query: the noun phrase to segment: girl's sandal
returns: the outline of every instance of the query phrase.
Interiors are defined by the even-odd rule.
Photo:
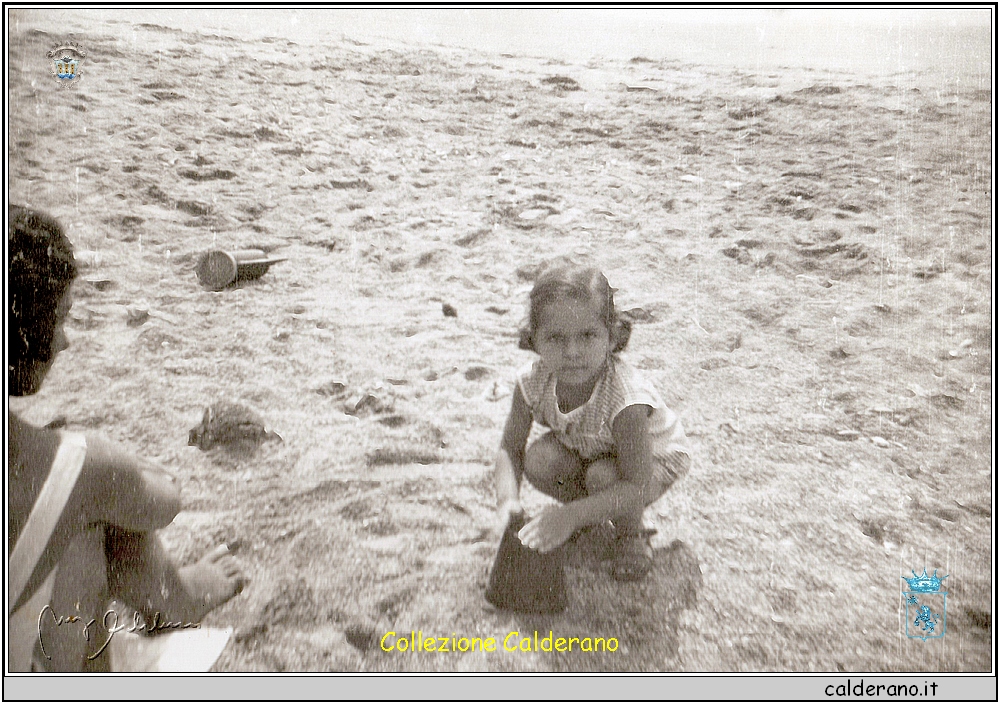
[[[611,574],[617,581],[636,581],[645,577],[652,570],[653,560],[653,552],[650,539],[657,531],[653,529],[628,529],[616,528],[613,557],[611,567]]]

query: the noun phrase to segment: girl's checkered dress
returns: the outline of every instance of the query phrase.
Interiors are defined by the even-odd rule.
[[[567,448],[580,456],[584,462],[616,455],[612,431],[613,421],[623,409],[632,405],[646,405],[652,409],[648,422],[655,464],[653,482],[662,484],[663,491],[689,470],[690,462],[687,441],[680,421],[676,414],[666,406],[656,388],[635,369],[616,354],[612,354],[588,402],[566,414],[559,410],[556,394],[556,374],[545,367],[541,359],[519,371],[517,381],[535,422],[550,429],[555,437]]]

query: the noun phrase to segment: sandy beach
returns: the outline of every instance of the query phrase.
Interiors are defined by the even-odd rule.
[[[991,669],[993,593],[993,191],[992,78],[976,60],[967,74],[909,67],[876,75],[844,68],[741,66],[643,55],[577,61],[526,50],[377,42],[345,37],[318,45],[274,35],[174,28],[125,16],[84,25],[34,11],[10,25],[8,40],[8,199],[57,215],[74,244],[81,269],[67,331],[70,341],[38,396],[8,401],[27,421],[102,434],[171,469],[181,478],[186,508],[162,535],[178,558],[192,560],[220,541],[232,544],[252,583],[205,622],[236,629],[215,668],[219,672],[423,671],[610,672],[982,672]],[[534,357],[516,346],[531,284],[542,261],[562,253],[599,264],[637,322],[626,357],[654,382],[686,427],[695,453],[692,471],[645,514],[656,533],[654,573],[635,585],[615,582],[607,575],[600,532],[582,535],[564,548],[570,607],[558,616],[528,616],[494,610],[482,598],[498,539],[491,472],[517,371]],[[616,651],[385,652],[385,634],[504,639],[511,633],[616,639]],[[189,432],[218,401],[252,408],[281,438],[248,455],[188,446]],[[903,576],[925,569],[947,575],[947,634],[931,641],[908,638]],[[257,249],[281,260],[259,278],[212,292],[201,285],[194,269],[210,249]],[[70,39],[87,51],[78,86],[58,86],[45,51]],[[550,500],[528,486],[522,493],[530,513]]]

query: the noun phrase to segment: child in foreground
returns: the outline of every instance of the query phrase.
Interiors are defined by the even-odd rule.
[[[164,468],[136,457],[102,437],[36,427],[8,413],[8,621],[12,642],[29,657],[34,639],[34,668],[55,671],[103,671],[109,668],[108,650],[98,650],[109,641],[114,624],[106,618],[109,601],[116,598],[138,611],[146,624],[169,621],[193,624],[241,591],[247,580],[224,544],[214,548],[193,565],[178,568],[166,553],[154,530],[169,525],[180,508],[179,484]],[[9,283],[8,386],[11,396],[27,396],[38,392],[58,353],[69,346],[63,327],[72,304],[71,284],[76,272],[72,247],[58,222],[43,214],[12,204],[8,211],[8,273]],[[54,569],[56,577],[42,613],[19,613]],[[27,669],[30,663],[19,660],[11,669]],[[15,629],[14,621],[28,623],[28,629]]]
[[[656,389],[618,355],[628,343],[632,325],[619,316],[608,280],[598,269],[558,260],[543,271],[531,291],[528,324],[521,332],[520,347],[536,352],[540,358],[519,373],[496,465],[496,493],[502,516],[521,512],[519,491],[522,475],[538,489],[562,503],[547,509],[522,528],[518,535],[524,545],[544,553],[556,549],[581,528],[611,520],[615,533],[612,576],[624,582],[643,578],[652,567],[651,532],[642,526],[642,511],[665,492],[691,465],[680,420],[664,403]],[[533,420],[550,430],[526,449]]]

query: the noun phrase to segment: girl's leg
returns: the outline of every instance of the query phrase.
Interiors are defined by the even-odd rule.
[[[691,464],[689,455],[685,452],[678,451],[670,453],[667,457],[654,459],[654,472],[648,485],[643,489],[642,506],[647,507],[659,498],[672,486],[675,481],[686,474]],[[591,461],[586,468],[586,487],[588,494],[598,493],[606,489],[620,479],[617,462],[614,458],[609,457]],[[641,526],[642,510],[634,515],[624,515],[615,519],[616,523],[620,521],[628,525]]]
[[[586,467],[586,484],[587,494],[592,495],[604,491],[614,483],[620,480],[617,467],[617,461],[610,457],[592,461]],[[642,509],[632,514],[623,514],[612,519],[616,527],[631,530],[640,530],[642,526]],[[643,506],[648,504],[644,493],[643,500]]]
[[[642,521],[643,507],[633,512],[621,514],[612,518],[615,531],[615,542],[611,573],[614,578],[621,581],[633,581],[643,578],[651,570],[653,553],[648,531],[644,529]],[[589,463],[586,470],[586,480],[588,493],[593,494],[605,490],[620,479],[617,462],[615,458],[604,458]],[[648,505],[660,495],[658,482],[652,481],[643,491],[642,506]]]
[[[586,489],[583,476],[583,466],[580,458],[563,446],[550,431],[530,445],[525,452],[524,467],[524,474],[532,485],[539,490],[563,503],[567,503],[586,496]]]

